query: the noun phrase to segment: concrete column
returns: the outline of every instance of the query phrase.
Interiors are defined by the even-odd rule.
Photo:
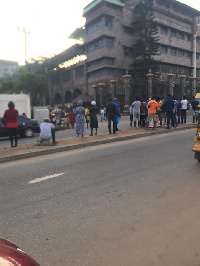
[[[169,73],[167,76],[167,77],[169,81],[169,93],[172,97],[173,95],[173,91],[174,83],[173,85],[174,77],[175,75],[173,73]]]
[[[196,43],[197,35],[195,35],[197,34],[193,35],[193,77],[196,78]]]
[[[116,94],[116,80],[110,80],[111,91],[111,95],[112,99],[115,98]]]
[[[125,92],[125,100],[124,113],[129,114],[130,98],[130,85],[131,75],[124,75],[123,77]]]
[[[100,95],[100,106],[103,106],[104,105],[104,101],[103,97],[105,85],[104,83],[100,83],[98,84]]]
[[[185,94],[185,90],[186,76],[183,74],[179,76],[181,85],[181,100]]]
[[[92,85],[93,90],[94,89],[95,100],[97,103],[97,85]]]
[[[194,77],[190,77],[191,82],[192,86],[192,96],[194,97],[196,94],[196,78]]]
[[[146,76],[147,77],[148,87],[148,91],[147,95],[148,99],[151,98],[152,98],[152,80],[154,76],[154,73],[153,75],[150,71]]]

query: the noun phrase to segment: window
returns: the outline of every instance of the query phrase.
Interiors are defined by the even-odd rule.
[[[70,81],[71,75],[71,70],[69,70],[63,73],[63,81],[66,82]]]
[[[182,57],[184,56],[184,51],[183,50],[179,50],[178,53],[179,56]]]
[[[197,43],[200,43],[200,37],[197,37]]]
[[[186,34],[186,41],[191,42],[192,40],[192,36],[188,34]]]
[[[123,26],[123,32],[127,34],[133,34],[134,32],[133,28],[125,26]]]
[[[133,49],[128,47],[124,47],[124,56],[131,57],[133,56]]]
[[[163,45],[161,47],[161,53],[167,53],[168,51],[168,47]]]
[[[171,48],[171,55],[174,55],[175,56],[177,52],[176,48]]]
[[[113,39],[111,38],[106,38],[105,41],[105,46],[108,47],[113,47]]]
[[[187,56],[188,58],[192,58],[192,52],[187,52]]]
[[[91,52],[100,48],[103,47],[103,41],[104,40],[100,39],[95,42],[88,44],[87,49],[88,52]]]
[[[91,25],[86,27],[87,32],[88,34],[93,32],[97,30],[95,29],[97,29],[103,26],[103,20],[101,19],[95,22]]]
[[[76,79],[84,77],[84,66],[79,66],[81,67],[77,67],[75,70],[75,77]]]
[[[200,58],[200,54],[197,53],[196,55],[196,59],[199,60]]]
[[[176,37],[177,36],[177,32],[175,30],[171,29],[170,35],[172,36],[170,37]]]
[[[161,26],[160,29],[161,34],[168,35],[168,28],[164,26]]]
[[[114,59],[112,58],[106,58],[106,64],[109,65],[114,65]]]
[[[111,68],[107,68],[106,70],[106,74],[109,75],[114,75],[114,69]]]
[[[183,32],[179,32],[178,37],[179,39],[184,40],[184,33]]]
[[[112,28],[112,18],[108,17],[105,17],[105,26],[108,27]]]

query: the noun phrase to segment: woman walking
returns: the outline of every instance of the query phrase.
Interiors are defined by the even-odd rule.
[[[18,114],[18,110],[15,109],[15,105],[11,100],[8,104],[8,108],[10,108],[6,110],[4,114],[4,117],[6,121],[6,126],[8,129],[11,143],[11,147],[17,147],[17,136],[18,120],[17,122]],[[15,145],[13,145],[13,137],[15,140]]]
[[[84,125],[85,111],[85,107],[84,109],[82,100],[79,100],[78,103],[78,105],[74,111],[76,122],[76,133],[78,138],[80,133],[83,138],[84,132]]]
[[[97,135],[98,122],[96,114],[99,112],[98,108],[96,106],[96,102],[94,101],[91,102],[92,107],[90,109],[90,124],[91,132],[90,136],[93,136],[93,129],[95,128],[96,130],[95,135]]]

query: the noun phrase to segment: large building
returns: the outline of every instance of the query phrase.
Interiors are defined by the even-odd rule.
[[[18,67],[18,63],[14,61],[4,60],[0,60],[0,79],[8,75],[10,75],[14,74]]]
[[[99,90],[103,90],[105,101],[110,92],[111,80],[115,81],[116,91],[116,95],[123,101],[124,90],[122,77],[130,70],[130,65],[132,62],[132,47],[135,37],[131,29],[131,24],[133,20],[133,9],[139,0],[94,0],[83,9],[83,16],[87,19],[84,28],[77,29],[70,37],[83,40],[83,44],[72,47],[56,57],[60,63],[60,68],[52,72],[52,96],[54,100],[54,104],[68,104],[81,94],[88,95],[88,101],[93,98],[98,100]],[[160,62],[160,68],[159,75],[161,79],[165,79],[167,75],[171,72],[177,76],[184,73],[187,77],[193,76],[196,69],[196,76],[200,78],[200,37],[194,38],[197,31],[198,17],[200,16],[200,12],[190,7],[175,0],[154,0],[153,8],[156,22],[157,22],[159,34],[160,54],[154,58]],[[195,54],[195,43],[197,43]],[[196,61],[194,56],[196,53]]]

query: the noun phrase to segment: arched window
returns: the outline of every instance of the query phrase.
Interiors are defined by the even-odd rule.
[[[70,91],[67,91],[65,94],[65,103],[71,103],[72,101],[72,95]]]
[[[81,96],[81,92],[80,89],[76,88],[73,93],[73,99],[77,98],[80,94]]]
[[[61,104],[61,97],[60,93],[56,93],[54,99],[55,104]]]

